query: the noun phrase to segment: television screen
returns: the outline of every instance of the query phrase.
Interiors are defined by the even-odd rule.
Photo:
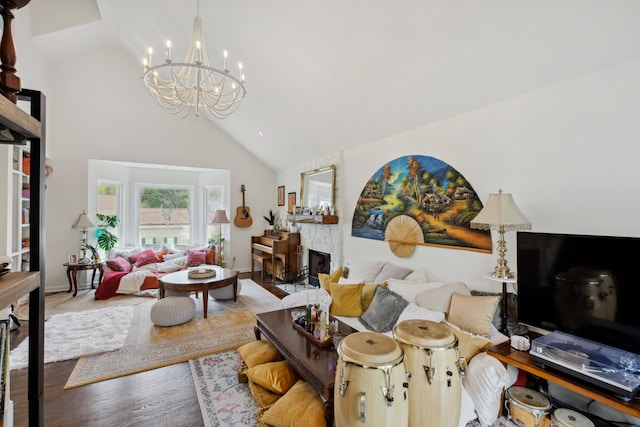
[[[633,260],[633,256],[640,253],[640,238],[577,235],[525,232],[517,232],[518,315],[520,323],[549,331],[558,330],[635,353],[640,354],[640,269]]]

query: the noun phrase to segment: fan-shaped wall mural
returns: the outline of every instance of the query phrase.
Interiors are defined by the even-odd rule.
[[[389,242],[391,250],[399,257],[410,256],[416,245],[438,246],[491,253],[492,247],[490,231],[471,229],[470,222],[479,213],[483,206],[472,186],[458,171],[448,164],[434,157],[417,155],[399,157],[382,166],[368,181],[360,194],[353,217],[352,228],[352,236]]]

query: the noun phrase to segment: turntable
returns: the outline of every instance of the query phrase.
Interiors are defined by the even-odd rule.
[[[556,331],[535,339],[531,343],[530,357],[539,365],[559,370],[569,375],[579,378],[597,386],[604,388],[628,399],[633,398],[640,388],[640,356],[620,349],[561,332]]]

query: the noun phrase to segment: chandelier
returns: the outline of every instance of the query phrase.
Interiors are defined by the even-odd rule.
[[[185,118],[193,111],[196,118],[203,114],[211,121],[215,118],[224,119],[235,111],[246,93],[244,85],[245,78],[242,63],[238,63],[238,77],[233,76],[227,67],[228,55],[227,51],[223,51],[223,69],[214,68],[210,65],[204,43],[198,0],[197,5],[197,13],[194,20],[193,29],[184,62],[173,62],[171,51],[171,42],[167,41],[164,53],[164,62],[154,66],[152,64],[153,49],[149,46],[148,57],[144,59],[144,71],[143,78],[146,86],[155,100],[167,113]]]

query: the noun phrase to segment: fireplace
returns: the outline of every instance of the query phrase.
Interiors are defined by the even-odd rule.
[[[309,284],[316,287],[320,286],[318,275],[320,273],[329,274],[330,272],[331,258],[330,254],[309,249],[308,251],[309,269]]]

